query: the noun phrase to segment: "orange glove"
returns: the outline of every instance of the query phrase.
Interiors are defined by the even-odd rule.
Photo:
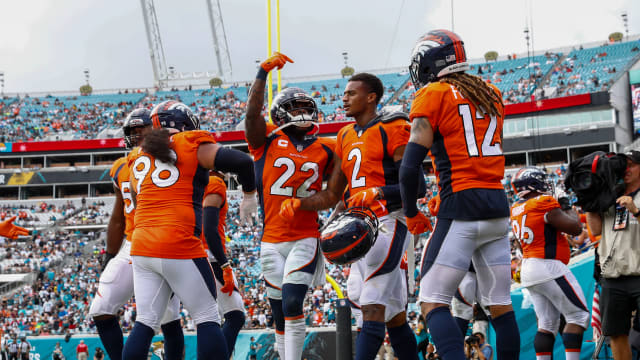
[[[284,219],[290,221],[294,220],[295,215],[296,211],[300,208],[301,204],[300,199],[295,198],[291,198],[283,201],[281,205],[281,210],[280,208],[279,216]]]
[[[8,238],[15,239],[21,235],[29,235],[30,231],[26,229],[13,224],[13,223],[16,218],[16,216],[11,217],[11,218],[0,223],[0,235]]]
[[[408,270],[408,261],[407,254],[406,251],[401,259],[400,265],[400,269],[405,270],[405,271]]]
[[[233,270],[230,265],[227,265],[222,267],[224,284],[220,291],[223,293],[228,293],[228,296],[231,296],[233,292],[235,285],[233,274]]]
[[[366,207],[370,207],[377,201],[381,198],[381,190],[377,187],[371,188],[358,192],[350,197],[347,201],[348,207],[359,206]]]
[[[291,59],[285,55],[278,52],[274,52],[271,56],[264,61],[260,65],[267,73],[271,71],[275,68],[282,69],[284,65],[288,62],[293,63]]]
[[[428,208],[431,215],[432,216],[437,216],[439,209],[441,201],[439,194],[430,199],[428,203]]]
[[[419,211],[416,216],[412,217],[413,218],[406,217],[407,225],[409,231],[414,235],[418,235],[427,231],[433,231],[433,229],[430,220],[423,213]]]

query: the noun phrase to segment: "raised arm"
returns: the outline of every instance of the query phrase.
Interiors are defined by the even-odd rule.
[[[265,140],[266,124],[261,114],[264,103],[264,98],[266,79],[269,72],[275,68],[281,69],[286,62],[294,62],[284,54],[276,52],[261,64],[255,80],[250,89],[247,103],[247,107],[245,123],[245,134],[248,144],[253,148],[259,148],[264,144]]]

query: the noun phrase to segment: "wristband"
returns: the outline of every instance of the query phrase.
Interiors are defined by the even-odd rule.
[[[223,269],[227,267],[230,267],[231,265],[232,264],[228,261],[223,264],[221,266],[222,270]]]
[[[256,76],[256,79],[265,80],[267,79],[268,73],[269,72],[265,71],[262,67],[260,67],[258,72]]]

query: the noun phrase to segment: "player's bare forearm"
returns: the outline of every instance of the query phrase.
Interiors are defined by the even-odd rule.
[[[426,117],[417,117],[413,119],[411,126],[411,133],[409,141],[423,146],[427,148],[431,147],[433,143],[433,131],[431,125]]]
[[[261,115],[264,102],[265,87],[266,81],[260,78],[256,78],[250,89],[247,104],[245,127],[245,134],[250,146],[254,148],[258,148],[263,145],[265,140],[266,124]]]
[[[307,198],[301,199],[301,209],[311,211],[317,211],[333,207],[340,199],[344,190],[347,185],[347,180],[341,169],[341,158],[335,157],[336,161],[335,162],[333,171],[328,181],[327,189],[317,193]]]
[[[116,254],[118,253],[123,241],[126,224],[124,214],[124,204],[120,190],[116,188],[116,197],[111,217],[108,225],[107,234],[107,241],[106,252],[110,254]]]
[[[317,193],[309,197],[301,199],[301,204],[300,209],[310,211],[317,211],[327,209],[332,207],[339,201],[340,197],[335,195],[334,193],[327,189]]]

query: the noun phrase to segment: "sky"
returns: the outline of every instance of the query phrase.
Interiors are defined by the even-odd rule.
[[[633,0],[316,0],[280,0],[281,50],[295,61],[282,71],[283,78],[337,74],[344,65],[343,52],[348,52],[348,64],[360,71],[408,66],[411,50],[418,37],[429,30],[441,28],[452,29],[464,40],[468,59],[481,58],[486,51],[494,50],[502,55],[528,52],[523,30],[529,24],[533,36],[532,47],[536,51],[597,41],[605,42],[609,33],[624,30],[621,13],[628,13],[630,34],[640,34],[640,1]],[[84,82],[84,70],[89,68],[93,89],[121,89],[153,86],[153,75],[140,2],[136,0],[89,1],[85,0],[2,0],[0,4],[0,72],[4,73],[5,93],[15,93],[77,90]],[[181,72],[216,70],[213,43],[205,0],[154,0],[167,65]],[[232,82],[254,79],[257,60],[267,57],[266,0],[220,0],[233,69]]]

